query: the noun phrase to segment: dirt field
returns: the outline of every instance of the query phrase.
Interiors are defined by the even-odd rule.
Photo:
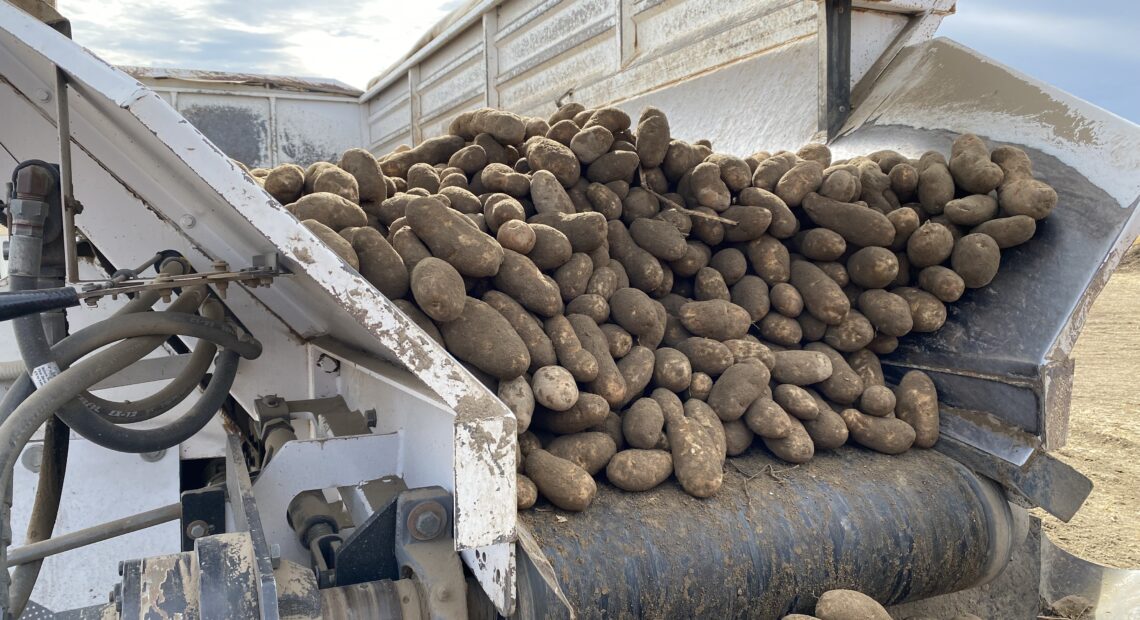
[[[1137,380],[1140,369],[1140,246],[1134,246],[1095,303],[1075,348],[1076,370],[1068,444],[1058,456],[1092,479],[1095,489],[1071,523],[1065,524],[1051,518],[1045,518],[1045,530],[1058,545],[1082,557],[1106,565],[1125,568],[1140,568],[1140,385]]]

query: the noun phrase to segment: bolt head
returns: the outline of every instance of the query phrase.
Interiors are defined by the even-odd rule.
[[[187,525],[186,530],[187,537],[191,539],[197,539],[207,535],[209,532],[209,527],[207,523],[202,520],[194,520]]]
[[[422,535],[427,538],[434,538],[439,535],[442,529],[442,520],[435,512],[426,511],[419,515],[416,520],[414,525],[416,530]]]
[[[196,218],[189,214],[183,214],[179,219],[179,225],[183,228],[188,229],[193,228],[196,224]]]
[[[21,456],[21,463],[25,468],[34,473],[38,473],[40,469],[43,455],[43,448],[41,443],[36,443],[28,446]]]
[[[147,462],[157,462],[163,459],[166,453],[166,449],[156,451],[140,453],[140,457]]]
[[[52,99],[52,92],[45,88],[39,88],[34,91],[34,97],[38,102],[43,103],[49,103]]]

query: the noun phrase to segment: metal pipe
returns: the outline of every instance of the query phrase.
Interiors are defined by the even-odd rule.
[[[59,161],[62,209],[62,230],[66,280],[69,284],[79,282],[78,265],[74,219],[74,205],[71,151],[71,140],[67,91],[67,74],[57,66],[55,94],[59,143]]]
[[[48,539],[43,541],[12,549],[8,552],[8,566],[15,566],[43,559],[47,557],[168,522],[180,519],[182,509],[180,503],[173,503],[165,506]]]

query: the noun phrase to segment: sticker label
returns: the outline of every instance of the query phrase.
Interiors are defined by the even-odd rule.
[[[60,368],[54,361],[49,363],[36,367],[30,374],[32,380],[37,389],[41,388],[53,378],[61,373]]]

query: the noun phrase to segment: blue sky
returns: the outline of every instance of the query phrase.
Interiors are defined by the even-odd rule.
[[[957,14],[948,16],[942,23],[937,35],[949,37],[1022,72],[1060,88],[1136,123],[1140,123],[1140,46],[1136,42],[1140,35],[1136,30],[1140,23],[1140,2],[1129,0],[960,0],[957,4]]]
[[[320,0],[183,0],[168,3],[151,0],[58,0],[61,11],[72,19],[75,39],[112,63],[329,77],[363,88],[368,80],[403,55],[424,32],[464,1],[460,0]],[[1140,122],[1140,47],[1134,43],[1140,19],[1140,3],[1129,0],[959,0],[956,15],[947,16],[938,32],[1020,71],[1061,88],[1135,122]]]

